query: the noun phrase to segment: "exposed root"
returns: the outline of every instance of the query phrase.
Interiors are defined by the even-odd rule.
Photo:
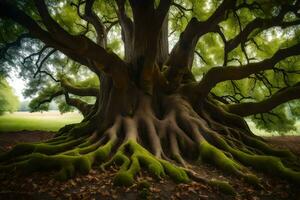
[[[227,114],[223,111],[210,105],[210,109],[206,109],[205,106],[198,107],[196,112],[190,104],[180,96],[165,97],[164,112],[157,114],[152,108],[151,98],[143,97],[135,112],[130,115],[118,116],[106,131],[97,131],[92,121],[86,121],[80,124],[67,126],[60,131],[58,136],[43,143],[23,144],[18,145],[11,151],[0,155],[0,170],[31,172],[43,170],[56,170],[58,179],[65,180],[74,176],[77,172],[87,174],[93,166],[99,166],[104,169],[111,165],[120,166],[113,182],[117,185],[131,185],[134,181],[135,176],[144,168],[157,178],[162,178],[167,175],[177,182],[187,182],[191,180],[200,181],[231,195],[235,194],[234,190],[229,183],[216,180],[208,180],[198,175],[189,168],[191,161],[198,160],[200,164],[204,162],[210,163],[225,172],[243,178],[246,182],[256,186],[260,186],[260,181],[247,166],[285,178],[296,183],[300,184],[300,172],[290,167],[289,163],[298,163],[297,158],[289,151],[275,149],[271,147],[258,137],[254,137],[240,119]],[[209,113],[213,108],[215,113]]]
[[[171,177],[178,182],[188,182],[189,179],[186,173],[183,169],[172,164],[167,161],[157,158],[154,156],[135,141],[133,140],[129,140],[121,146],[111,160],[104,164],[103,167],[104,168],[114,163],[120,166],[120,169],[115,178],[115,184],[120,185],[131,185],[134,180],[134,176],[141,170],[141,166],[145,166],[148,171],[153,175],[158,178],[162,178],[167,174]]]

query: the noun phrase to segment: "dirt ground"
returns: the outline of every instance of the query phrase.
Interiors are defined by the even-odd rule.
[[[118,169],[114,167],[104,172],[96,167],[87,175],[77,175],[74,179],[64,182],[60,182],[53,179],[53,172],[43,173],[35,173],[27,176],[16,174],[5,174],[0,172],[0,199],[41,199],[45,200],[56,199],[121,199],[180,199],[188,200],[205,199],[247,199],[251,200],[264,199],[269,200],[277,199],[300,200],[300,187],[292,184],[280,179],[255,172],[261,178],[263,188],[256,188],[247,184],[238,177],[225,174],[217,169],[209,165],[202,165],[193,170],[202,176],[210,179],[212,178],[224,180],[230,182],[238,193],[235,197],[225,195],[217,190],[201,183],[192,182],[188,184],[177,184],[167,178],[166,179],[158,180],[152,177],[145,172],[138,174],[135,184],[130,187],[117,187],[113,185],[113,178]],[[4,151],[11,149],[16,143],[23,142],[35,142],[45,140],[52,137],[54,133],[40,132],[20,132],[16,133],[0,133],[0,148]],[[300,155],[300,136],[280,136],[278,137],[269,137],[265,139],[271,144],[280,148],[288,148],[295,153]]]

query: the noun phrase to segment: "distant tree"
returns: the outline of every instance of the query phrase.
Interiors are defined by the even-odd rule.
[[[0,115],[4,114],[6,112],[13,112],[18,110],[19,106],[19,102],[18,98],[14,93],[13,89],[12,88],[4,78],[0,78]]]
[[[29,105],[30,101],[28,100],[23,100],[25,101],[21,101],[20,106],[18,111],[25,112],[31,111],[30,110]]]
[[[116,175],[115,183],[128,185],[133,183],[135,175],[143,168],[148,169],[154,176],[161,177],[167,174],[180,183],[192,179],[210,184],[220,183],[202,178],[193,171],[191,166],[207,162],[221,169],[244,179],[250,183],[258,185],[260,180],[248,168],[253,168],[285,178],[290,181],[300,183],[299,162],[291,152],[275,149],[267,144],[263,139],[253,134],[243,117],[251,117],[258,126],[270,130],[291,130],[299,114],[300,76],[300,0],[96,0],[0,0],[0,33],[1,46],[0,57],[2,61],[3,73],[8,73],[13,66],[22,66],[22,76],[31,79],[26,94],[37,97],[29,104],[32,109],[48,109],[50,101],[61,98],[61,110],[68,110],[70,106],[75,107],[83,113],[84,119],[81,123],[66,126],[60,130],[56,138],[45,143],[20,145],[0,158],[1,168],[6,170],[21,169],[26,171],[49,170],[59,170],[57,178],[66,179],[73,177],[75,172],[88,173],[93,165],[103,162],[103,168],[113,164],[121,165],[120,170]]]

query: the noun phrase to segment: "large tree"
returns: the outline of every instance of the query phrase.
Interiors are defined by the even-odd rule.
[[[292,101],[288,107],[285,103],[300,98],[299,73],[299,57],[300,53],[299,30],[299,15],[300,1],[229,0],[217,1],[171,0],[113,0],[100,1],[90,0],[68,1],[36,0],[18,1],[0,0],[0,13],[2,32],[1,58],[5,61],[2,66],[11,67],[13,63],[22,65],[28,76],[33,74],[39,81],[32,81],[30,91],[40,91],[39,96],[32,104],[32,108],[37,108],[59,96],[64,96],[67,104],[77,107],[86,116],[80,124],[69,125],[61,129],[55,138],[43,143],[18,145],[11,151],[0,157],[1,169],[10,170],[32,171],[53,169],[58,171],[57,178],[66,179],[73,177],[76,172],[88,173],[92,166],[98,163],[104,168],[115,163],[121,167],[115,178],[115,184],[131,184],[142,166],[158,178],[167,174],[177,181],[185,182],[191,179],[228,188],[224,183],[208,180],[200,176],[192,170],[197,161],[209,162],[220,169],[241,177],[252,184],[259,185],[259,180],[248,167],[288,179],[290,182],[300,183],[299,160],[291,152],[272,148],[261,138],[252,133],[243,117],[252,116],[254,120],[270,121],[283,118],[289,121],[288,117],[297,114],[297,101]],[[77,72],[69,73],[61,72],[74,66],[83,66],[92,73],[86,74]],[[82,100],[82,96],[97,97],[93,104],[89,104]],[[33,65],[25,64],[32,59]],[[19,61],[21,56],[25,57],[23,61]],[[90,84],[83,84],[84,80]],[[28,52],[39,49],[37,52]]]

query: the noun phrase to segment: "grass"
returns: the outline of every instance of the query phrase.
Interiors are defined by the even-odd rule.
[[[75,112],[71,113],[61,114],[57,111],[49,111],[51,112],[36,113],[22,112],[8,113],[4,115],[0,116],[0,132],[11,132],[27,130],[28,131],[53,131],[53,132],[57,131],[62,127],[67,124],[78,123],[83,119],[81,114]],[[254,123],[248,120],[249,128],[256,134],[262,136],[277,136],[280,135],[276,132],[270,132],[263,130],[257,129]],[[297,131],[290,131],[284,134],[286,135],[299,135],[300,131],[300,122],[296,122]]]
[[[38,113],[20,112],[12,113],[8,113],[0,116],[0,132],[10,132],[27,130],[28,131],[37,131],[35,130],[44,131],[53,131],[53,132],[57,131],[62,127],[67,124],[77,123],[82,120],[82,115],[76,112],[71,113],[61,114],[56,111],[49,111],[51,112]]]

